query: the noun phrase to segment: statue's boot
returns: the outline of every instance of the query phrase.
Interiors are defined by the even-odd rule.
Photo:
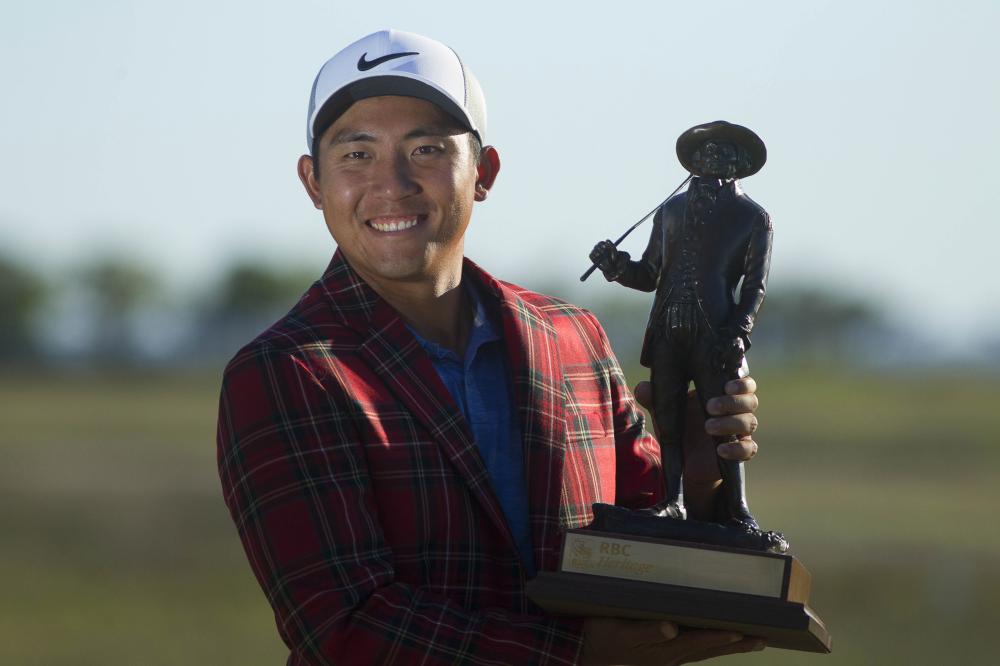
[[[665,499],[647,510],[657,516],[685,520],[687,513],[684,505],[682,483],[683,457],[683,448],[681,444],[672,445],[661,444],[663,468],[665,479]]]
[[[748,508],[745,489],[745,476],[743,462],[727,460],[719,458],[719,466],[723,482],[721,490],[729,517],[729,524],[747,531],[760,531],[759,525],[751,514]]]

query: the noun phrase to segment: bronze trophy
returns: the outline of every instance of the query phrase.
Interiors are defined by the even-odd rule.
[[[605,504],[594,504],[594,520],[586,529],[570,530],[565,537],[560,572],[541,572],[527,587],[532,600],[551,612],[576,615],[668,619],[687,626],[733,630],[767,638],[770,647],[829,653],[831,636],[808,604],[810,574],[788,551],[788,543],[780,533],[760,529],[747,504],[743,463],[718,458],[722,485],[716,514],[711,522],[688,520],[683,499],[683,435],[689,383],[693,382],[703,411],[711,398],[723,395],[726,382],[749,372],[745,356],[756,315],[764,299],[771,254],[772,227],[768,213],[742,192],[738,181],[759,171],[767,159],[764,142],[750,129],[720,120],[686,130],[677,140],[677,156],[690,175],[673,194],[614,242],[602,240],[589,254],[594,265],[581,279],[599,268],[607,279],[637,290],[655,292],[640,359],[651,371],[652,414],[660,440],[665,478],[665,500],[650,509],[635,511]],[[649,244],[638,261],[616,248],[624,237],[655,212]]]

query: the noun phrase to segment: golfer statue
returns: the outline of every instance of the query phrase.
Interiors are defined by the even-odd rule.
[[[653,417],[660,437],[666,487],[665,500],[654,508],[655,515],[681,519],[687,517],[683,499],[682,472],[684,465],[683,432],[689,382],[693,381],[703,411],[710,399],[724,395],[726,382],[748,374],[745,356],[757,313],[763,301],[770,260],[772,229],[768,213],[743,193],[737,181],[758,172],[766,161],[766,146],[752,130],[720,120],[692,127],[679,137],[675,148],[680,162],[692,175],[687,190],[667,199],[656,211],[648,245],[639,261],[633,259],[609,240],[598,243],[589,256],[607,279],[637,290],[656,292],[641,353],[641,363],[651,369]],[[743,463],[717,457],[723,485],[715,522],[749,532],[760,532],[747,504]],[[736,438],[732,436],[715,438],[719,445]]]

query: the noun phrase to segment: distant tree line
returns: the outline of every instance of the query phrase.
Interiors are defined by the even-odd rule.
[[[865,365],[877,364],[887,357],[888,348],[899,343],[898,332],[878,306],[862,298],[821,288],[803,287],[770,290],[759,314],[752,336],[751,358],[767,358],[768,363],[797,364],[826,364],[831,363]],[[626,295],[622,297],[583,304],[594,312],[602,323],[615,350],[624,363],[638,359],[653,298],[652,294]]]
[[[194,294],[183,296],[170,293],[160,276],[147,266],[125,257],[105,257],[55,276],[44,276],[13,257],[0,256],[0,364],[29,365],[50,362],[124,366],[157,362],[214,361],[230,354],[290,308],[317,276],[316,272],[274,267],[247,260],[231,264],[219,280]]]
[[[125,257],[105,257],[55,277],[45,277],[25,264],[0,255],[0,362],[7,364],[62,362],[97,365],[220,363],[292,306],[318,275],[317,271],[275,266],[249,260],[234,262],[217,280],[198,293],[186,296],[170,293],[159,276],[147,266]],[[803,288],[769,293],[754,334],[753,355],[791,362],[819,360],[830,361],[876,362],[894,345],[898,346],[898,337],[877,306],[862,299],[817,288]],[[637,359],[651,299],[639,296],[580,303],[593,310],[604,324],[620,359]],[[557,285],[547,291],[561,295],[573,287]],[[570,290],[568,299],[580,302]]]
[[[22,358],[33,360],[39,352],[34,327],[48,296],[48,288],[45,282],[40,276],[14,261],[0,257],[0,340],[0,358]]]

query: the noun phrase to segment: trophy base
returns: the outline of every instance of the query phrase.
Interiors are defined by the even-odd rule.
[[[595,521],[586,528],[569,529],[565,534],[558,572],[543,571],[526,584],[528,597],[549,613],[579,616],[669,620],[687,627],[728,630],[767,639],[769,647],[823,653],[830,652],[831,638],[822,621],[808,605],[812,577],[801,562],[780,547],[788,543],[777,533],[748,532],[700,523],[656,517],[607,505],[595,504]]]
[[[707,522],[658,516],[605,503],[594,503],[593,508],[594,519],[587,529],[605,532],[714,545],[724,547],[780,553],[786,553],[790,547],[782,534],[774,531],[748,530]]]
[[[537,604],[552,614],[579,616],[669,620],[683,626],[734,631],[750,636],[766,638],[769,647],[828,654],[831,650],[831,637],[819,617],[806,604],[762,596],[565,572],[555,572],[541,572],[527,584],[528,595]]]

